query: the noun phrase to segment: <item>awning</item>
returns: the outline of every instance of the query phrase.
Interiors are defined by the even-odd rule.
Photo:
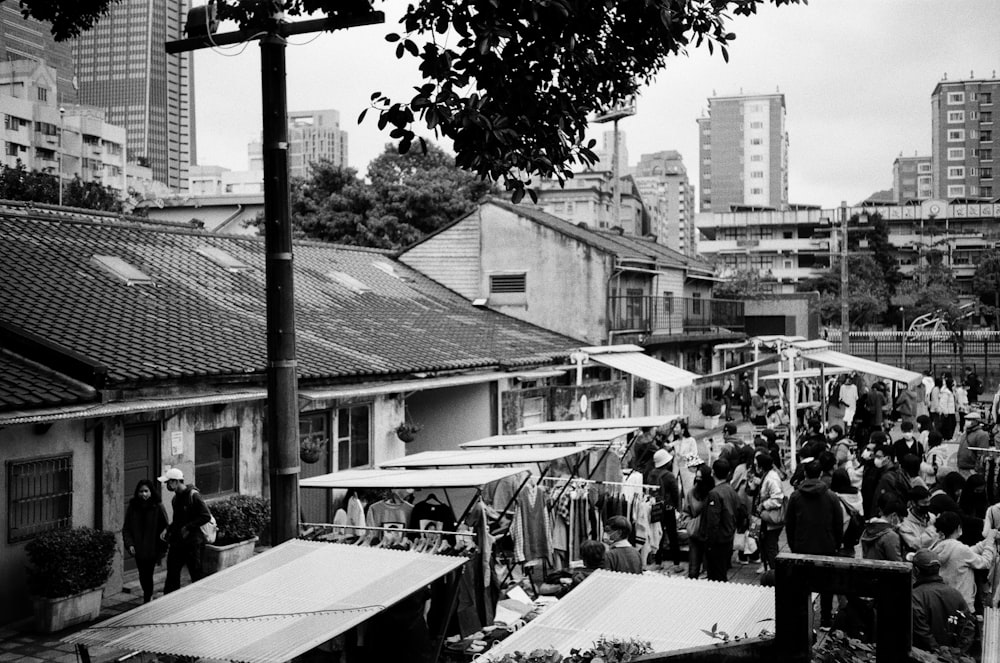
[[[326,388],[307,388],[299,389],[298,396],[310,400],[324,400],[355,396],[369,396],[396,393],[405,393],[418,391],[492,382],[502,379],[507,379],[526,374],[526,370],[519,373],[495,372],[491,372],[430,377],[419,379],[372,382]]]
[[[608,419],[593,419],[543,422],[519,428],[519,432],[559,432],[606,429],[623,428],[655,428],[685,417],[679,414],[662,415]]]
[[[377,470],[369,469],[341,471],[304,479],[299,482],[300,488],[347,489],[353,488],[388,489],[419,489],[480,487],[524,471],[517,468],[454,468],[444,470],[434,469],[416,470],[394,469]]]
[[[381,463],[379,467],[389,469],[398,468],[456,467],[540,463],[544,463],[569,457],[578,454],[591,452],[591,447],[564,447],[495,449],[474,449],[455,451],[428,451]]]
[[[0,414],[0,426],[7,426],[50,422],[75,419],[89,419],[110,417],[133,413],[167,410],[218,404],[252,401],[266,399],[268,393],[264,389],[235,392],[223,392],[177,397],[161,397],[139,398],[122,401],[60,407],[27,412],[9,412]]]
[[[464,449],[522,447],[569,446],[606,446],[618,438],[623,437],[633,432],[636,428],[613,428],[609,429],[568,431],[561,433],[542,433],[507,435],[497,435],[468,442],[458,445]]]
[[[236,566],[207,577],[159,599],[68,636],[64,641],[119,650],[255,663],[278,663],[290,660],[357,625],[465,563],[464,558],[293,539]]]
[[[796,379],[820,377],[820,369],[812,368],[811,369],[797,370],[791,375]],[[759,376],[759,380],[776,381],[784,380],[789,377],[789,373],[786,371]],[[823,370],[823,376],[829,376],[850,373],[852,369],[836,367],[833,367]]]
[[[726,376],[739,373],[775,363],[780,361],[781,357],[775,354],[766,356],[757,360],[699,377],[695,380],[695,384],[698,385],[716,382]]]
[[[529,652],[541,648],[552,648],[567,656],[571,650],[588,648],[601,637],[622,639],[631,638],[650,642],[654,652],[664,652],[719,643],[707,633],[716,625],[718,630],[737,636],[755,636],[763,629],[773,630],[774,589],[757,585],[703,581],[674,576],[625,574],[598,570],[568,594],[488,652],[484,660],[492,661],[515,651]]]
[[[860,373],[869,374],[896,382],[904,383],[913,388],[921,383],[922,375],[919,373],[842,353],[834,350],[820,350],[808,352],[802,352],[801,359],[849,369]]]
[[[580,349],[588,354],[590,360],[653,382],[671,390],[677,390],[692,386],[699,375],[664,362],[644,354],[638,346],[599,346]]]

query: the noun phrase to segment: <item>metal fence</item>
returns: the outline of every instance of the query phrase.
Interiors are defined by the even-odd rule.
[[[745,328],[744,303],[740,301],[678,296],[620,295],[610,297],[610,330],[615,331],[631,331],[650,334],[676,334],[707,331],[716,328],[740,330]]]
[[[970,366],[983,381],[987,393],[993,393],[1000,382],[1000,332],[977,330],[956,335],[945,332],[906,333],[895,331],[867,332],[850,332],[849,354],[917,371],[931,370],[934,375],[947,371],[958,377],[963,375],[964,366]],[[839,330],[832,330],[828,338],[838,349],[841,339]]]

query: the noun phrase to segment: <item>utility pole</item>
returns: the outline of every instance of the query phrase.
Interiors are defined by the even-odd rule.
[[[848,261],[848,217],[846,201],[842,201],[840,206],[841,236],[840,256],[841,260],[841,285],[840,289],[841,299],[841,351],[848,355],[850,351],[849,335],[850,331],[849,308]]]
[[[269,455],[271,510],[271,541],[274,546],[299,535],[298,479],[299,473],[297,366],[296,357],[292,239],[289,204],[288,141],[285,51],[287,36],[384,23],[384,13],[374,11],[356,16],[331,18],[289,23],[279,15],[271,16],[259,30],[232,32],[213,36],[215,20],[212,6],[202,6],[191,10],[188,23],[198,34],[187,39],[165,43],[166,52],[172,54],[259,39],[261,53],[262,107],[265,214],[267,357],[267,439]]]

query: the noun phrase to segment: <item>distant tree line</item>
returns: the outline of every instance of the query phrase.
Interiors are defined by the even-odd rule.
[[[60,201],[59,186],[59,179],[56,174],[27,169],[19,159],[15,167],[4,165],[0,166],[0,199],[58,205]],[[64,206],[119,213],[123,212],[123,202],[115,189],[95,182],[85,182],[77,176],[62,185],[62,202]]]

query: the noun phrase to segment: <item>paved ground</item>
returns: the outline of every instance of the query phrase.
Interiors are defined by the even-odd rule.
[[[76,663],[80,661],[73,645],[61,642],[62,638],[87,626],[83,625],[49,635],[41,635],[33,632],[30,620],[0,626],[0,663],[14,662],[27,663]],[[99,622],[141,605],[141,592],[136,578],[127,577],[124,591],[104,598]],[[128,657],[127,652],[115,651],[99,648],[91,648],[90,653],[92,663],[109,663],[126,660],[132,663],[147,663],[156,659],[152,656],[142,656]],[[758,583],[761,576],[756,572],[760,564],[749,564],[744,566],[736,565],[731,574],[731,582]],[[710,437],[721,440],[721,428],[713,431],[692,430],[693,434],[702,441]],[[752,427],[745,423],[738,423],[740,434],[752,433]],[[156,578],[156,587],[162,588],[165,573],[162,569]]]

